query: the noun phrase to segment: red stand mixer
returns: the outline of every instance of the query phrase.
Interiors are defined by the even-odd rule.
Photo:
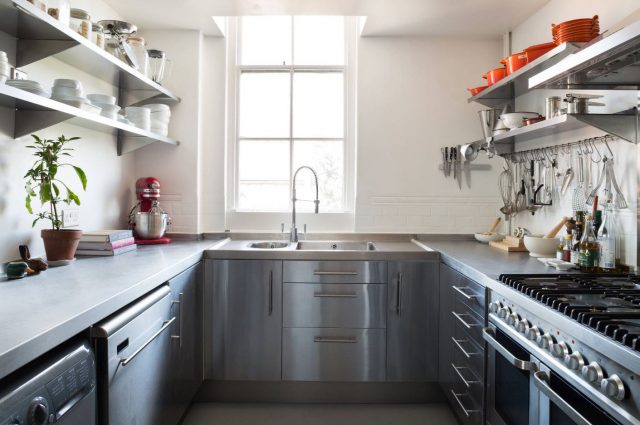
[[[136,195],[138,202],[132,209],[129,214],[129,226],[134,232],[136,243],[141,245],[150,244],[166,244],[171,242],[170,238],[164,236],[168,226],[172,223],[167,214],[161,209],[159,204],[160,190],[160,184],[159,180],[153,177],[139,178],[136,182]]]

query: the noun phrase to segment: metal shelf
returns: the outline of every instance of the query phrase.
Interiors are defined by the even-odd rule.
[[[83,127],[102,131],[106,130],[117,134],[118,155],[128,153],[152,143],[162,143],[177,146],[179,142],[168,137],[157,134],[111,119],[41,96],[2,84],[0,88],[0,105],[14,110],[15,114],[14,138],[18,138],[50,126],[66,121]]]
[[[468,99],[468,102],[476,102],[489,107],[496,107],[512,102],[514,98],[528,91],[529,89],[529,78],[538,73],[543,69],[557,63],[569,55],[580,49],[580,44],[576,43],[563,43],[532,62],[519,69],[515,72],[507,76],[478,94]]]
[[[16,66],[21,67],[48,57],[52,56],[90,74],[95,77],[120,88],[120,106],[126,106],[159,100],[179,103],[179,98],[169,90],[144,75],[108,53],[36,7],[26,0],[0,0],[0,26],[1,30],[17,38]]]
[[[640,20],[620,30],[609,35],[602,35],[574,54],[567,57],[558,63],[532,76],[529,80],[529,88],[572,89],[606,89],[635,90],[640,89]]]
[[[492,142],[499,145],[506,144],[511,144],[559,134],[568,131],[584,128],[589,126],[597,128],[605,132],[619,137],[633,143],[638,143],[638,112],[637,107],[617,114],[566,114],[506,132],[494,137]]]

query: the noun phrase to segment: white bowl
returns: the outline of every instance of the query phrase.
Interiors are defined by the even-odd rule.
[[[4,75],[0,75],[0,84],[4,84],[7,81],[8,77],[9,76]]]
[[[103,111],[115,112],[116,113],[120,111],[120,106],[112,104],[108,104],[96,102],[90,102],[93,104],[103,109]]]
[[[117,100],[116,97],[108,95],[102,94],[88,94],[87,97],[92,103],[96,105],[100,104],[115,105]]]
[[[475,233],[474,235],[476,240],[482,243],[486,243],[487,244],[491,241],[496,241],[505,239],[505,235],[497,233],[492,233],[488,235],[481,233]]]
[[[57,96],[55,97],[62,96],[73,96],[82,97],[83,93],[82,90],[77,89],[64,86],[53,86],[52,89],[52,95]]]
[[[535,257],[547,257],[551,256],[555,254],[559,245],[558,239],[552,238],[545,238],[541,236],[524,236],[524,244],[526,248],[530,253],[530,256]]]
[[[512,113],[508,113],[500,115],[500,119],[507,128],[512,129],[519,128],[524,126],[523,120],[527,118],[534,118],[540,116],[538,113],[532,112],[516,112]]]
[[[149,109],[153,112],[161,112],[170,113],[170,108],[168,105],[162,104],[156,103],[158,104],[152,104],[144,105],[145,108]]]
[[[69,79],[57,79],[55,80],[54,81],[54,86],[59,87],[57,86],[67,87],[75,89],[82,90],[82,84],[79,80]]]

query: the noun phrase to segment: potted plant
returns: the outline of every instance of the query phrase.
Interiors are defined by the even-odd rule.
[[[71,154],[72,148],[67,147],[68,143],[79,139],[79,137],[66,138],[63,134],[55,140],[49,139],[42,139],[36,135],[31,135],[36,142],[26,148],[32,149],[36,160],[33,165],[24,176],[26,183],[25,187],[27,194],[25,201],[25,205],[30,214],[34,214],[31,202],[33,198],[38,198],[43,206],[49,204],[48,208],[36,214],[32,227],[40,220],[48,220],[51,224],[51,229],[43,229],[41,233],[48,261],[72,260],[74,256],[82,234],[81,230],[60,229],[62,225],[60,203],[68,205],[73,203],[80,206],[80,199],[70,187],[58,177],[58,171],[63,167],[72,167],[80,181],[82,188],[86,190],[87,181],[85,172],[80,168],[65,161]]]

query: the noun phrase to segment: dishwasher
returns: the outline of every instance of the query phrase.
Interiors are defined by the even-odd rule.
[[[99,425],[157,425],[164,424],[163,411],[169,402],[170,381],[171,330],[175,317],[170,317],[171,307],[170,288],[164,285],[91,328],[91,333],[96,353],[98,377],[98,409]]]
[[[96,425],[96,379],[94,355],[88,341],[72,341],[50,352],[14,373],[0,382],[0,425],[42,425],[46,424],[73,425]]]

